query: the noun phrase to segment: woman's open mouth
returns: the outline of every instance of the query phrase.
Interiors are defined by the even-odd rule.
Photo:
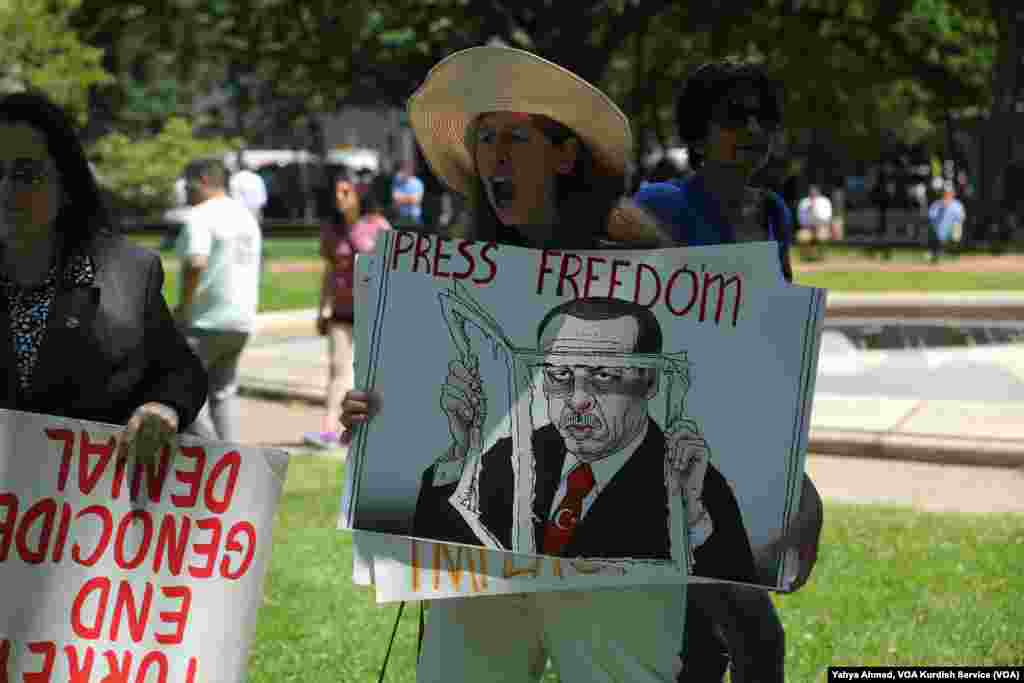
[[[505,176],[496,176],[491,178],[487,181],[491,192],[490,193],[496,208],[502,208],[512,202],[515,197],[515,190],[514,186],[509,178]]]

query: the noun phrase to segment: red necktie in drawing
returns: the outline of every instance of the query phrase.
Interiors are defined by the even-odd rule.
[[[589,463],[580,463],[568,475],[565,495],[546,525],[543,548],[543,554],[558,555],[568,542],[582,513],[582,502],[595,486],[595,479]]]

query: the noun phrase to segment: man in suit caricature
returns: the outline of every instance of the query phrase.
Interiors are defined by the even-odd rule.
[[[753,556],[737,502],[727,481],[708,461],[708,448],[692,420],[675,425],[668,437],[648,414],[648,403],[658,392],[658,369],[583,365],[557,365],[550,362],[543,366],[543,387],[550,423],[532,432],[536,479],[533,501],[535,547],[539,553],[564,557],[655,560],[670,560],[669,497],[680,486],[690,493],[688,521],[695,562],[691,574],[748,582],[757,581]],[[447,453],[424,471],[413,521],[412,536],[481,546],[483,541],[449,500],[460,482],[472,427],[483,423],[484,406],[478,369],[453,361],[441,398],[453,439]],[[662,333],[656,318],[648,308],[624,300],[592,297],[568,301],[552,309],[538,325],[538,346],[544,353],[662,353]],[[503,438],[482,455],[478,483],[479,521],[504,550],[512,548],[514,478],[512,438]]]

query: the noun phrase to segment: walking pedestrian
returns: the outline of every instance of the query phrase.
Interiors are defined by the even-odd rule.
[[[353,386],[353,341],[354,307],[353,293],[356,261],[359,255],[373,253],[380,232],[392,228],[384,215],[380,196],[369,190],[360,198],[352,183],[343,180],[338,183],[336,219],[323,227],[321,234],[321,255],[326,264],[321,284],[317,323],[317,333],[327,338],[329,371],[326,404],[320,431],[306,433],[303,437],[304,443],[322,449],[339,447],[338,428],[342,398]]]
[[[193,206],[178,237],[176,249],[182,263],[180,302],[176,314],[190,344],[203,363],[209,375],[209,401],[189,430],[202,438],[234,442],[239,442],[237,394],[239,361],[254,327],[258,303],[262,239],[259,227],[250,210],[227,194],[225,167],[219,160],[200,160],[190,163],[185,170],[189,202]]]

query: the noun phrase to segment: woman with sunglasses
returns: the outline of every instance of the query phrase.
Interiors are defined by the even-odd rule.
[[[5,340],[0,359],[4,381],[0,387],[0,408],[126,425],[119,437],[119,454],[151,458],[194,420],[207,396],[207,374],[179,331],[162,296],[163,272],[159,256],[132,244],[114,232],[80,142],[66,113],[41,95],[20,93],[0,97],[0,336]]]
[[[772,192],[751,185],[752,178],[766,163],[775,146],[781,126],[781,90],[758,65],[740,61],[727,60],[703,65],[687,81],[676,103],[677,132],[688,151],[690,164],[697,172],[688,179],[642,185],[633,200],[653,214],[664,227],[671,230],[674,241],[691,246],[770,240],[779,242],[781,266],[787,280],[791,279],[788,252],[792,220],[783,200]]]
[[[773,192],[752,185],[753,177],[766,163],[775,146],[782,123],[782,89],[759,64],[731,59],[704,64],[688,79],[676,103],[678,135],[688,149],[690,162],[696,173],[689,178],[642,185],[633,200],[653,215],[678,244],[696,246],[772,240],[778,243],[780,276],[788,282],[793,278],[789,255],[792,219],[783,199]],[[783,627],[765,590],[721,584],[692,586],[687,615],[684,669],[678,681],[720,681],[729,665],[733,683],[749,681],[782,681],[785,650]],[[795,546],[800,556],[800,569],[791,586],[795,590],[806,582],[815,563],[822,522],[821,499],[809,478],[804,477],[798,516],[790,534],[773,547],[762,550],[767,555]]]

